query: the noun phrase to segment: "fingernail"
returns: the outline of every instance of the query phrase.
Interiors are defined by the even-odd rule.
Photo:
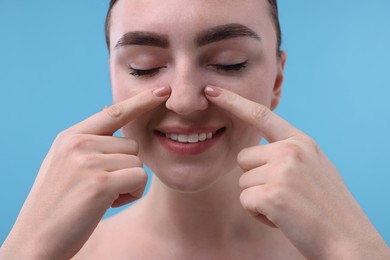
[[[162,87],[154,90],[153,91],[152,93],[156,96],[159,97],[163,97],[169,95],[171,91],[169,87],[165,86],[166,87]]]
[[[206,95],[213,97],[218,97],[222,92],[222,90],[220,88],[216,87],[207,86],[204,91]]]

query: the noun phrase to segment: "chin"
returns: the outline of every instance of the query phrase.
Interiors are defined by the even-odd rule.
[[[219,165],[218,163],[214,163],[209,165],[207,163],[197,164],[185,164],[175,165],[169,164],[165,167],[161,164],[157,166],[153,164],[146,164],[152,171],[157,178],[168,188],[177,192],[184,193],[198,193],[206,190],[211,188],[214,184],[220,180],[230,172],[237,165],[231,165],[230,167],[226,167],[229,165]]]

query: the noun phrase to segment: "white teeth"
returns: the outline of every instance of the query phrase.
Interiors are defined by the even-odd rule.
[[[177,134],[165,134],[166,138],[168,138],[172,140],[177,141],[179,137],[179,135]]]
[[[188,135],[180,134],[178,136],[178,141],[181,142],[188,142],[188,138],[189,136]]]
[[[184,134],[165,134],[166,138],[183,143],[196,143],[200,141],[204,141],[207,139],[211,139],[216,133],[216,131],[213,132],[205,133],[186,135]]]
[[[188,142],[191,143],[195,143],[199,141],[199,138],[198,134],[192,134],[194,135],[189,135],[188,138]]]
[[[207,134],[206,133],[203,133],[199,134],[199,140],[202,141],[206,140],[207,136]]]

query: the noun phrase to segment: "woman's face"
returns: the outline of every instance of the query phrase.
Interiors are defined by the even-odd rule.
[[[204,94],[204,88],[209,85],[225,88],[273,109],[277,106],[279,100],[285,57],[283,52],[280,59],[276,54],[276,36],[269,11],[268,3],[264,0],[164,0],[120,0],[112,11],[110,33],[110,69],[114,102],[124,100],[146,89],[167,86],[171,87],[171,94],[166,103],[131,122],[122,129],[123,134],[136,140],[140,148],[139,156],[148,167],[170,188],[186,192],[193,192],[205,189],[237,167],[236,156],[243,148],[255,145],[260,141],[261,137],[257,131],[231,115],[229,112],[220,109],[208,101]]]

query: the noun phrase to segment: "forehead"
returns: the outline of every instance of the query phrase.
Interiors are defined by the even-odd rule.
[[[126,7],[130,7],[138,12],[147,12],[154,13],[155,11],[159,12],[159,10],[171,10],[177,14],[177,11],[187,12],[192,10],[196,12],[200,11],[203,13],[208,14],[217,13],[215,12],[222,13],[225,9],[231,14],[238,13],[242,10],[249,10],[258,9],[255,11],[259,11],[262,9],[267,9],[268,5],[268,0],[199,0],[164,0],[163,2],[160,0],[117,0],[115,6],[122,6],[118,9],[122,9]],[[237,12],[232,13],[233,10]]]
[[[125,33],[129,31],[151,31],[169,35],[175,34],[184,37],[188,37],[198,31],[217,26],[230,23],[239,23],[249,27],[260,34],[265,35],[269,34],[270,40],[276,40],[271,17],[268,4],[266,0],[181,0],[119,0],[113,9],[111,15],[110,38],[114,42],[118,39]]]

